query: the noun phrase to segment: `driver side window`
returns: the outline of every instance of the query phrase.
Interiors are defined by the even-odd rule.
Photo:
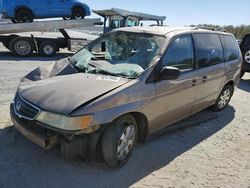
[[[163,66],[170,66],[175,67],[183,71],[193,70],[194,68],[194,52],[193,43],[191,35],[186,35],[177,38],[171,43],[166,53],[163,58]]]

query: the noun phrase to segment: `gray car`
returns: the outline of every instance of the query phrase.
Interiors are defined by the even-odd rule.
[[[239,47],[235,38],[231,34],[194,28],[158,27],[133,27],[118,29],[106,34],[89,44],[71,57],[54,63],[48,66],[36,68],[22,79],[11,107],[11,116],[16,129],[28,138],[45,149],[49,149],[60,144],[62,153],[66,159],[78,156],[95,160],[103,159],[111,167],[118,167],[126,163],[136,143],[145,141],[147,136],[189,116],[209,107],[214,111],[221,111],[227,106],[240,80],[240,76],[242,59]]]

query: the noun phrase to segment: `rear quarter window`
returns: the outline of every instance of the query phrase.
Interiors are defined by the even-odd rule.
[[[199,68],[203,68],[218,64],[224,62],[223,53],[222,47],[219,36],[218,34],[193,34],[194,41],[196,54],[196,60],[199,67]]]
[[[230,61],[239,59],[240,54],[239,47],[235,39],[231,36],[221,35],[220,37],[221,39],[224,52],[224,57],[225,61]]]

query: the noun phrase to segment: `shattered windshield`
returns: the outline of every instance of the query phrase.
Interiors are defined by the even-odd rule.
[[[148,67],[164,41],[164,37],[150,34],[135,33],[123,32],[112,32],[102,37],[91,43],[74,55],[71,59],[74,63],[75,67],[81,71],[86,73],[99,74],[110,75],[131,78],[136,78]]]

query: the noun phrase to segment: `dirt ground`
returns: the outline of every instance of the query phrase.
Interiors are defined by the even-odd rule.
[[[250,188],[250,75],[249,73],[243,78],[228,108],[217,114],[217,118],[201,124],[197,126],[193,126],[161,135],[149,140],[146,144],[138,146],[127,165],[120,169],[116,170],[111,170],[104,165],[85,162],[80,160],[66,161],[63,160],[58,149],[48,152],[43,151],[39,146],[37,146],[26,139],[14,129],[9,117],[9,105],[13,97],[20,78],[31,70],[41,65],[47,64],[52,61],[67,56],[67,54],[61,54],[53,58],[48,59],[35,56],[26,59],[18,58],[12,56],[0,47],[0,188],[23,187],[49,188],[50,187],[101,187],[105,188],[114,187],[135,187],[139,188],[146,187],[217,187],[225,188],[229,187],[238,188]]]

